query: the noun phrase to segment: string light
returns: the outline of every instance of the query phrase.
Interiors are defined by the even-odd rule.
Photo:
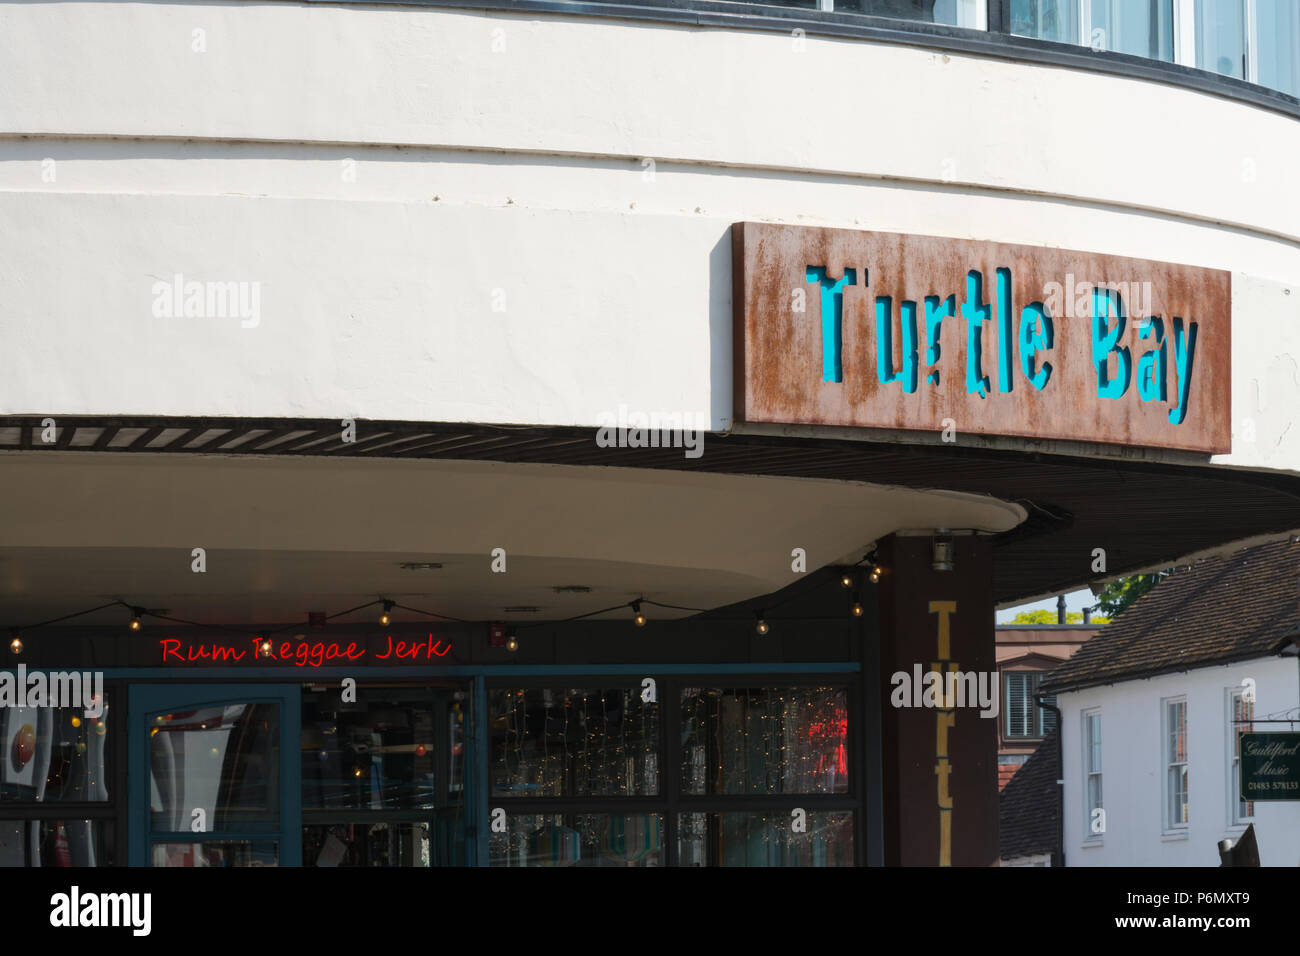
[[[853,576],[851,572],[846,569],[841,575],[840,580],[841,588],[848,589],[852,587],[854,582]]]
[[[859,593],[854,591],[852,598],[850,609],[852,616],[857,617],[861,617],[864,612]]]
[[[379,623],[383,626],[388,626],[391,621],[391,617],[390,613],[396,602],[389,600],[383,600],[383,610],[379,619]]]
[[[20,636],[20,632],[16,629],[11,629],[12,638],[9,645],[11,652],[17,655],[22,653],[24,646]]]
[[[128,626],[132,632],[136,632],[142,629],[142,623],[141,619],[145,612],[143,608],[133,606],[130,609],[132,616]]]
[[[272,656],[272,642],[269,633],[263,633],[259,635],[260,639],[258,647],[258,656],[262,658],[268,658]]]
[[[507,631],[507,638],[506,647],[509,652],[517,652],[519,645],[519,641],[514,629],[510,627]]]
[[[762,610],[756,611],[756,633],[760,636],[765,636],[770,632],[770,627],[764,619],[764,615]]]
[[[633,623],[638,627],[644,627],[647,619],[641,610],[641,600],[633,600],[629,605],[634,612]]]

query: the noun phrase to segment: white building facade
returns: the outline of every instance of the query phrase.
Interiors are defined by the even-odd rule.
[[[1064,769],[1064,852],[1067,866],[1219,866],[1218,841],[1240,839],[1248,824],[1254,823],[1262,866],[1300,865],[1300,802],[1240,800],[1236,734],[1243,729],[1261,732],[1294,729],[1295,724],[1258,722],[1275,713],[1296,717],[1300,703],[1300,668],[1294,655],[1270,657],[1059,693]],[[1251,714],[1249,696],[1254,690],[1253,724],[1236,723]],[[1104,818],[1092,814],[1100,791]],[[1103,832],[1093,832],[1098,819]]]

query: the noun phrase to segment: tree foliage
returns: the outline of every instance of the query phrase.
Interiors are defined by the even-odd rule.
[[[1045,609],[1038,609],[1031,611],[1021,611],[1008,621],[1005,625],[1053,625],[1057,623],[1057,612]],[[1083,624],[1083,615],[1079,612],[1067,612],[1066,619],[1066,624]],[[1090,623],[1108,623],[1108,617],[1095,615],[1090,618]]]
[[[1141,574],[1118,578],[1108,583],[1098,595],[1097,608],[1112,619],[1120,615],[1141,597],[1150,591],[1162,580],[1172,572],[1170,570],[1149,574]]]

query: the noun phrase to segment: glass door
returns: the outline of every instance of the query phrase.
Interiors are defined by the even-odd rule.
[[[134,866],[300,866],[302,842],[300,799],[300,690],[298,685],[241,684],[135,685],[130,692],[129,785],[130,843],[129,863]]]

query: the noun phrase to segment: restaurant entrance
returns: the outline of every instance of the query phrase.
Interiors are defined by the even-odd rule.
[[[298,741],[300,737],[300,688],[294,684],[147,684],[130,687],[129,778],[130,864],[170,867],[228,866],[232,867],[298,865],[301,859]]]

